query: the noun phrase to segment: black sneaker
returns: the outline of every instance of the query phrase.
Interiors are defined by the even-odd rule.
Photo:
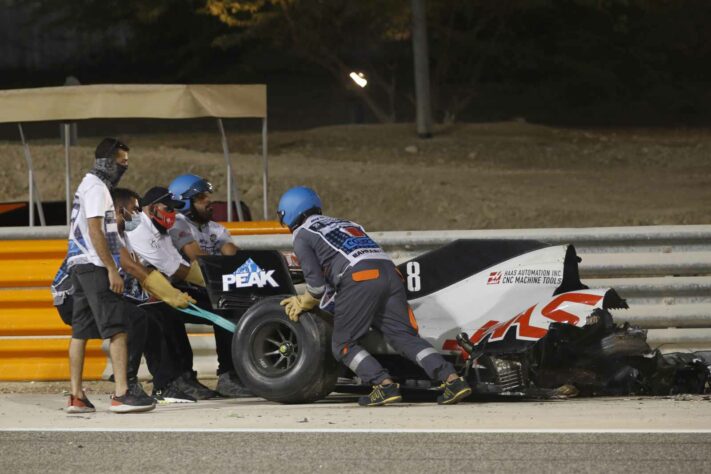
[[[221,395],[215,391],[210,389],[198,381],[194,371],[190,371],[184,373],[173,381],[171,384],[174,388],[196,400],[204,400],[217,398]]]
[[[186,394],[177,388],[174,381],[169,383],[166,387],[159,389],[154,389],[152,393],[152,398],[159,404],[188,403],[195,403],[197,400],[193,397]]]
[[[445,382],[443,385],[444,391],[437,399],[437,403],[441,405],[455,404],[472,394],[472,389],[463,377],[459,377],[451,382]]]
[[[400,402],[402,399],[399,389],[399,384],[395,383],[392,383],[387,385],[374,385],[373,390],[369,395],[360,397],[358,401],[359,405],[364,406],[380,406],[393,403]]]
[[[143,412],[153,410],[156,406],[154,401],[150,398],[146,396],[145,398],[133,395],[127,391],[123,396],[111,395],[111,402],[110,411],[117,413],[128,413]]]
[[[134,379],[128,381],[128,388],[127,392],[134,396],[138,399],[144,400],[153,401],[143,389],[141,384],[138,380]]]
[[[235,372],[229,371],[231,372],[226,372],[219,375],[218,382],[216,388],[220,395],[226,398],[239,398],[252,397],[254,396],[243,384]]]

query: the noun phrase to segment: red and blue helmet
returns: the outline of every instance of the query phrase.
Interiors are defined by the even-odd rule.
[[[207,192],[212,193],[214,188],[211,183],[205,179],[199,176],[191,174],[185,174],[177,177],[171,182],[168,189],[173,196],[173,199],[182,203],[182,206],[176,206],[176,210],[185,214],[189,213],[191,209],[191,199],[201,193]]]

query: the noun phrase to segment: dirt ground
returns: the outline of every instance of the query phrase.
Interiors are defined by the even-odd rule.
[[[706,130],[587,130],[555,128],[515,122],[483,124],[461,124],[438,128],[432,140],[416,139],[411,124],[324,127],[305,131],[275,132],[269,134],[270,178],[269,218],[273,217],[279,195],[291,186],[302,184],[314,187],[323,199],[325,213],[358,221],[369,230],[486,229],[681,224],[705,224],[711,221],[708,204],[711,200],[711,134]],[[203,133],[123,136],[131,147],[130,168],[121,184],[141,192],[156,184],[166,185],[178,174],[189,172],[203,175],[215,183],[218,198],[225,198],[224,160],[218,135]],[[238,183],[245,199],[256,218],[262,218],[260,139],[257,134],[233,134],[229,140]],[[64,153],[58,141],[39,141],[30,143],[43,200],[64,199]],[[0,141],[0,201],[27,200],[27,170],[19,143]],[[72,176],[74,188],[91,163],[97,137],[80,137],[80,145],[72,149]]]

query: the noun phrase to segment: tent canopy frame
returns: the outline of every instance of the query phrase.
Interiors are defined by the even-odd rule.
[[[262,163],[263,205],[264,220],[268,219],[268,208],[267,101],[265,84],[239,85],[234,84],[200,85],[161,84],[155,85],[109,84],[105,85],[83,85],[10,90],[0,91],[0,123],[17,123],[28,169],[29,226],[34,227],[34,205],[38,203],[40,225],[45,226],[45,220],[40,193],[35,181],[30,148],[22,127],[22,122],[55,121],[64,121],[65,189],[67,225],[71,217],[71,195],[69,122],[90,119],[123,118],[144,118],[177,119],[211,117],[216,118],[226,165],[227,211],[228,222],[233,220],[232,205],[236,205],[239,220],[244,220],[238,183],[234,176],[223,118],[262,118]]]

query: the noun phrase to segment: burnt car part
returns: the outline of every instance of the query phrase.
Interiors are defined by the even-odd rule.
[[[667,395],[683,393],[703,393],[709,389],[710,366],[704,355],[677,353],[664,355],[650,348],[646,341],[646,331],[628,324],[616,325],[607,310],[594,310],[590,323],[582,327],[561,323],[551,323],[547,334],[530,346],[528,350],[507,354],[500,353],[492,355],[472,344],[464,332],[457,337],[460,347],[470,355],[466,366],[467,378],[485,393],[516,394],[531,397],[559,397],[560,387],[573,386],[583,395],[615,395],[628,394],[651,395]]]

